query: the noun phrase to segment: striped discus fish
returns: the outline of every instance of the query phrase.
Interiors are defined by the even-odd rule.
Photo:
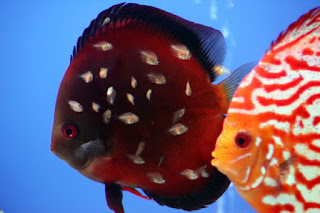
[[[223,126],[223,130],[219,137],[214,150],[212,163],[233,182],[240,195],[255,209],[260,212],[320,212],[320,7],[312,10],[303,16],[289,27],[287,31],[279,36],[257,66],[241,82],[232,100]]]

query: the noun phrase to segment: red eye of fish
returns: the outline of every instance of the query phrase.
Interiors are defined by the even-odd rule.
[[[252,139],[250,134],[246,131],[240,131],[240,133],[239,131],[235,137],[235,141],[236,145],[240,148],[247,148],[251,143]]]
[[[62,128],[62,135],[66,138],[70,139],[74,138],[77,134],[78,133],[77,128],[73,125],[67,124],[69,125],[64,125]]]

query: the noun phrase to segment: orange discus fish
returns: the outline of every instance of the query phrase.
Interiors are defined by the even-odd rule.
[[[244,65],[222,82],[216,85],[211,83],[216,78],[216,73],[220,72],[225,52],[225,40],[218,30],[188,21],[159,9],[142,5],[121,3],[100,13],[84,31],[75,48],[68,68],[61,83],[57,99],[52,134],[51,151],[88,178],[104,184],[108,206],[117,213],[123,213],[122,198],[122,190],[126,190],[144,198],[135,188],[141,188],[148,197],[163,205],[186,210],[200,209],[213,202],[223,194],[230,182],[227,177],[211,166],[211,149],[222,129],[222,125],[227,108],[234,91],[242,79],[255,65]]]
[[[212,163],[233,182],[240,195],[255,209],[259,212],[320,212],[320,8],[315,8],[303,16],[289,27],[287,31],[281,34],[277,40],[255,68],[241,82],[232,100],[223,126],[223,130],[216,143]]]

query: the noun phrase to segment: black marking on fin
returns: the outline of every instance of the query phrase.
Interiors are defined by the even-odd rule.
[[[168,206],[173,208],[182,209],[188,211],[198,210],[199,209],[204,208],[208,205],[214,202],[225,192],[228,187],[230,183],[227,177],[220,172],[216,171],[216,173],[210,177],[209,183],[198,192],[195,192],[191,194],[181,195],[178,197],[167,197],[159,195],[149,191],[144,191],[147,196],[155,200],[158,204]]]
[[[123,193],[122,195],[122,189],[120,185],[115,183],[105,183],[105,192],[107,204],[110,209],[114,211],[114,213],[124,213],[122,202]]]
[[[230,102],[233,96],[235,91],[241,82],[244,77],[259,63],[257,62],[250,62],[241,66],[231,73],[231,75],[229,76],[220,83],[223,86],[227,96],[228,101]]]
[[[118,21],[126,23],[127,20],[138,20],[161,29],[171,34],[190,50],[195,57],[208,73],[211,81],[215,81],[216,75],[212,68],[223,64],[226,51],[226,44],[223,36],[221,32],[213,28],[191,22],[175,15],[153,7],[129,3],[130,4],[122,3],[113,6],[108,9],[101,12],[91,23],[88,28],[85,29],[82,36],[78,40],[76,45],[73,50],[73,54],[71,57],[71,61],[75,58],[80,51],[82,47],[88,40],[91,37],[103,27],[113,26]],[[104,20],[109,16],[110,22],[103,24]]]

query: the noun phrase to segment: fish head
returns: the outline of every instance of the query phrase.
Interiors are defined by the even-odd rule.
[[[225,120],[223,126],[223,130],[217,140],[214,151],[212,153],[213,158],[212,165],[218,168],[218,170],[224,174],[233,182],[238,186],[246,187],[250,182],[250,180],[255,179],[257,175],[260,175],[260,172],[256,173],[251,171],[258,169],[260,171],[259,167],[261,166],[261,158],[259,147],[261,142],[261,138],[257,133],[257,127],[253,125],[252,119],[241,118],[241,119],[233,114],[232,116],[228,115]]]
[[[68,163],[72,167],[78,170],[82,170],[86,168],[94,158],[103,157],[101,156],[107,157],[111,155],[113,149],[112,140],[110,136],[110,131],[106,128],[105,124],[110,116],[110,113],[107,109],[102,116],[102,106],[92,100],[97,100],[99,95],[97,92],[96,84],[87,85],[86,82],[93,80],[93,78],[88,72],[81,75],[76,73],[82,73],[77,66],[77,62],[70,64],[61,83],[57,98],[52,132],[51,151],[57,156]]]

